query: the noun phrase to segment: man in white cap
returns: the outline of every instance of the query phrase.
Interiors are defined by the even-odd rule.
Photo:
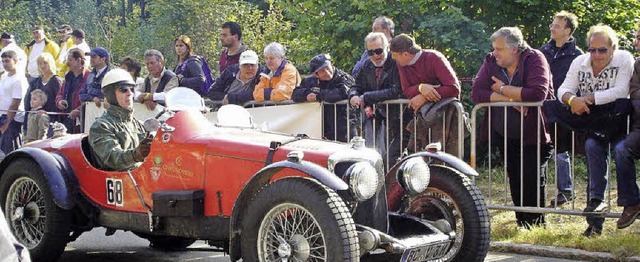
[[[239,60],[239,65],[232,65],[227,68],[215,82],[209,91],[208,96],[212,101],[222,101],[223,104],[234,104],[241,105],[249,101],[253,100],[253,91],[255,86],[260,80],[260,74],[267,71],[266,66],[260,65],[257,53],[251,50],[248,50],[241,53]]]
[[[0,36],[0,41],[2,48],[0,51],[0,55],[6,51],[11,50],[15,52],[17,56],[18,60],[17,67],[16,69],[22,72],[26,71],[27,58],[26,53],[16,44],[15,39],[13,35],[7,32],[3,32]],[[0,75],[5,72],[4,67],[0,64]]]

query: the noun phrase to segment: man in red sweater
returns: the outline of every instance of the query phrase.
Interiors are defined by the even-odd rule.
[[[433,104],[447,98],[458,98],[460,91],[460,84],[456,74],[445,56],[436,50],[422,49],[410,35],[400,34],[392,39],[390,45],[391,54],[397,65],[403,93],[406,98],[410,99],[409,107],[415,112],[419,111],[423,113],[418,115],[417,122],[409,123],[409,132],[416,132],[419,137],[412,137],[408,147],[412,150],[414,142],[417,151],[429,142],[441,141],[445,146],[446,151],[453,154],[457,154],[455,141],[458,136],[450,136],[449,125],[442,131],[442,118],[434,119],[427,116],[427,114],[435,114],[435,110],[419,109],[429,102]],[[455,108],[445,106],[441,107],[437,106],[432,108],[441,108],[448,111],[445,117],[450,120],[444,122],[448,125],[457,120],[454,116]],[[431,141],[427,141],[429,136],[421,134],[430,128],[432,129]],[[449,103],[454,99],[448,99],[442,103]]]
[[[392,39],[390,45],[392,56],[398,66],[402,89],[405,97],[411,99],[410,107],[415,111],[427,102],[437,102],[444,98],[453,97],[458,97],[460,90],[460,84],[454,71],[446,57],[438,51],[434,50],[423,50],[420,46],[416,44],[414,39],[408,35],[404,34],[400,34]]]

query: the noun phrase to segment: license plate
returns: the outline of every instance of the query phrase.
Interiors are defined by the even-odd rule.
[[[419,262],[426,261],[440,258],[445,255],[448,250],[449,246],[449,241],[444,243],[440,243],[423,246],[416,247],[405,250],[402,257],[401,262]]]

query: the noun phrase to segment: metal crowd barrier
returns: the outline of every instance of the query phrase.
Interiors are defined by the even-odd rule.
[[[612,205],[612,195],[611,190],[612,184],[610,178],[610,168],[607,168],[606,177],[608,182],[605,195],[605,202],[610,208],[608,212],[595,214],[591,213],[586,213],[575,207],[576,196],[573,200],[564,204],[570,208],[563,206],[554,207],[548,206],[546,202],[544,206],[540,206],[540,168],[537,168],[537,206],[533,207],[529,206],[515,206],[512,202],[509,193],[507,169],[506,168],[506,154],[503,158],[503,197],[495,196],[496,189],[492,186],[495,173],[491,150],[492,150],[491,124],[487,125],[488,131],[488,174],[482,174],[482,176],[487,175],[488,189],[482,192],[489,209],[507,210],[519,212],[536,213],[549,213],[584,216],[591,215],[612,218],[619,218],[622,213],[610,211],[616,205]],[[541,110],[542,102],[496,102],[494,103],[481,103],[476,105],[472,110],[471,116],[472,124],[471,141],[470,164],[473,168],[478,168],[477,163],[478,159],[477,144],[479,128],[478,122],[484,120],[478,118],[480,109],[486,109],[484,112],[488,119],[488,123],[491,123],[491,108],[503,108],[504,116],[506,120],[508,107],[529,107],[529,110],[537,110],[539,119],[541,116]],[[555,147],[549,161],[554,161],[554,184],[546,183],[545,194],[548,196],[555,197],[557,193],[558,173],[556,160],[555,156],[559,153]],[[574,192],[578,181],[575,172],[575,132],[572,132],[571,143],[572,148],[570,154],[571,160],[570,165],[572,176],[571,180],[574,193],[574,197],[581,192]],[[541,163],[540,154],[540,130],[538,125],[537,138],[537,166],[539,167]],[[516,124],[520,125],[520,139],[523,139],[524,121],[521,111],[519,123],[508,123],[512,125]],[[555,124],[555,132],[551,134],[553,141],[557,141],[557,124]],[[505,134],[503,144],[503,153],[506,149],[507,136]],[[611,163],[611,145],[609,145],[608,163]],[[522,203],[522,189],[524,185],[520,184],[520,202]],[[520,173],[522,177],[522,167],[523,159],[520,159]],[[504,134],[507,133],[507,123],[505,123]],[[521,142],[520,146],[521,154],[523,149],[523,145]],[[540,125],[540,119],[536,122]]]
[[[387,169],[397,160],[392,158],[392,155],[400,157],[405,153],[408,132],[403,132],[409,122],[405,120],[405,109],[409,103],[409,99],[399,99],[382,102],[374,106],[374,110],[381,107],[385,113],[384,118],[393,121],[399,121],[400,132],[398,132],[399,137],[396,137],[400,146],[396,148],[399,152],[390,152],[390,146],[392,142],[390,139],[390,123],[385,124],[385,130],[381,131],[377,130],[378,125],[376,117],[372,122],[372,134],[384,134],[384,141],[380,142],[375,135],[369,135],[365,134],[365,129],[366,117],[362,109],[355,109],[351,107],[348,100],[344,100],[333,103],[322,102],[323,113],[322,118],[325,119],[324,110],[325,107],[333,107],[333,133],[337,135],[339,131],[339,126],[346,126],[347,137],[347,141],[356,136],[374,138],[370,145],[374,148],[379,149],[385,158]],[[455,108],[455,112],[458,123],[457,128],[454,132],[457,132],[457,156],[462,159],[464,156],[465,146],[464,142],[465,136],[465,115],[464,108],[461,103],[451,103]],[[279,102],[266,101],[262,102],[249,101],[241,106],[246,108],[251,108],[267,106],[288,105],[295,103],[290,100]],[[449,134],[443,131],[441,137],[434,137],[430,128],[427,133],[427,142],[434,142],[442,141],[443,150],[448,151],[446,143]],[[206,101],[206,104],[212,108],[217,109],[222,105],[221,101]],[[440,123],[442,130],[446,130],[446,124],[447,114],[443,114]],[[347,114],[346,123],[338,123],[338,117],[341,114]],[[393,114],[389,113],[391,107],[398,107],[397,114]],[[416,134],[416,124],[411,132]],[[414,139],[413,149],[418,146]],[[321,121],[323,132],[324,130],[324,121]],[[340,105],[345,107],[339,110]],[[448,106],[442,109],[448,110]],[[417,117],[414,115],[413,120]]]
[[[388,119],[384,129],[381,133],[377,130],[378,124],[378,118],[373,118],[370,131],[374,134],[369,136],[365,131],[366,117],[362,109],[355,110],[355,125],[356,131],[354,135],[351,130],[352,126],[348,122],[354,120],[351,117],[347,118],[348,123],[344,123],[347,127],[347,134],[349,134],[349,139],[356,135],[367,138],[374,138],[370,145],[374,148],[384,152],[379,152],[384,156],[387,169],[398,159],[392,159],[393,155],[400,157],[406,153],[408,138],[411,134],[404,132],[410,120],[405,119],[406,110],[409,103],[409,99],[398,99],[394,100],[390,100],[374,105],[374,113],[378,108],[382,108],[384,112],[384,119]],[[464,158],[465,122],[465,112],[461,103],[454,102],[441,109],[447,111],[449,106],[453,105],[455,109],[455,116],[457,119],[457,128],[452,132],[457,132],[457,156],[462,159]],[[422,146],[432,142],[441,142],[443,151],[448,151],[446,143],[449,133],[453,130],[447,130],[447,114],[443,112],[441,122],[436,124],[440,125],[443,131],[441,137],[435,137],[430,128],[427,131],[427,142]],[[323,103],[324,106],[333,106],[334,115],[332,119],[336,120],[339,112],[338,105],[348,105],[343,113],[352,116],[354,109],[350,107],[348,99],[334,103]],[[391,139],[397,139],[398,147],[396,148],[399,152],[391,152],[391,146],[392,142]],[[385,134],[382,147],[380,147],[376,134]],[[398,137],[390,137],[391,129],[399,127],[401,129],[396,131]],[[334,122],[334,133],[338,133],[338,127],[340,123]],[[412,134],[417,134],[417,124],[413,124]],[[392,107],[397,107],[397,114],[390,113]],[[413,139],[413,148],[417,148],[417,139]],[[392,124],[390,121],[398,121],[400,125]],[[411,120],[416,121],[418,111]]]

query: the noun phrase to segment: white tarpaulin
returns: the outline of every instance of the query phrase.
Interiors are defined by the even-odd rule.
[[[250,113],[253,119],[253,123],[258,126],[265,127],[270,131],[292,134],[306,134],[313,138],[321,138],[322,130],[321,112],[322,108],[320,103],[302,103],[296,104],[262,107],[250,108],[247,109]],[[103,107],[97,108],[95,103],[90,102],[85,104],[85,132],[87,132],[97,117],[101,116],[105,111]],[[134,117],[139,120],[143,121],[148,118],[153,118],[163,109],[159,104],[154,111],[150,111],[143,105],[138,103],[134,103]],[[205,115],[212,123],[216,123],[217,119],[217,112],[212,112]]]

